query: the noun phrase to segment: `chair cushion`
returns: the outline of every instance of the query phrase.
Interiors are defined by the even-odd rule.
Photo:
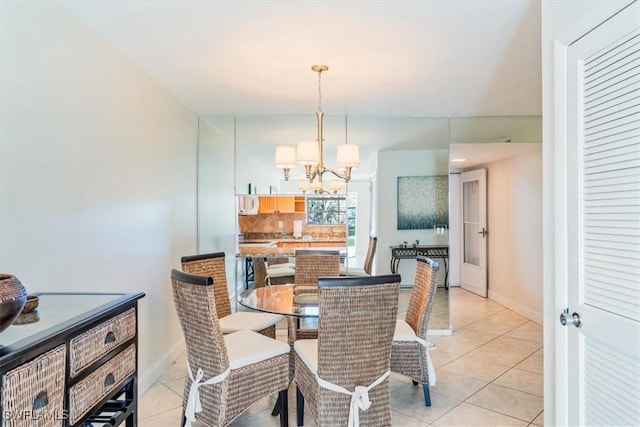
[[[348,276],[357,276],[361,277],[364,276],[368,276],[368,275],[363,268],[359,267],[349,267],[348,270]],[[345,276],[347,275],[347,269],[345,265],[341,264],[340,265],[340,275]]]
[[[246,330],[259,331],[274,325],[284,319],[284,316],[277,314],[254,312],[244,312],[235,312],[218,320],[223,334],[226,334],[242,330]]]
[[[416,340],[416,334],[412,327],[403,319],[396,319],[396,325],[393,338],[394,341],[407,341],[411,342]]]
[[[226,346],[231,370],[236,369],[272,358],[289,352],[290,348],[287,343],[281,342],[252,331],[242,330],[224,336]]]
[[[285,267],[281,267],[276,268],[268,268],[267,271],[267,277],[276,277],[293,276],[295,275],[295,271],[293,268]]]
[[[294,350],[310,371],[314,374],[317,372],[318,364],[318,339],[305,339],[295,341],[294,346]]]

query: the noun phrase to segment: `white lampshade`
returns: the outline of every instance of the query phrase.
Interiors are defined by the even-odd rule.
[[[302,179],[298,180],[298,189],[304,191],[308,190],[309,188],[309,181],[305,179]]]
[[[275,166],[279,168],[291,169],[296,166],[296,151],[295,147],[291,146],[277,146],[275,154]]]
[[[336,180],[332,180],[330,181],[329,182],[329,191],[333,192],[337,192],[341,190],[341,185],[340,181]]]
[[[322,188],[322,183],[318,180],[313,180],[311,183],[311,189],[316,190],[321,190]]]
[[[359,153],[359,146],[352,144],[342,144],[337,146],[336,163],[337,168],[356,167],[360,166]]]
[[[297,145],[296,158],[297,156],[297,162],[303,165],[317,165],[319,162],[319,150],[317,142],[299,142]]]

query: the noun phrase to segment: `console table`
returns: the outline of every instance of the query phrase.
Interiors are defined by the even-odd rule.
[[[39,306],[31,313],[22,313],[11,326],[0,334],[0,427],[44,426],[125,425],[129,427],[137,425],[137,355],[138,351],[137,316],[137,301],[145,294],[51,293],[39,293]]]
[[[444,280],[445,288],[448,289],[448,245],[422,245],[420,246],[405,247],[403,246],[390,246],[392,254],[391,256],[390,267],[392,274],[396,274],[400,260],[403,259],[414,259],[419,255],[434,259],[442,259],[445,269],[445,278]]]

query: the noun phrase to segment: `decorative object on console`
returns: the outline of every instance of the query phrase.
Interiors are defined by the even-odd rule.
[[[304,166],[307,180],[311,186],[315,182],[322,190],[323,173],[329,172],[346,182],[350,181],[352,168],[360,166],[359,153],[359,146],[352,144],[348,144],[345,138],[345,144],[338,145],[336,159],[336,169],[327,168],[324,163],[323,154],[324,139],[323,134],[323,119],[324,113],[321,106],[322,99],[321,94],[321,73],[330,69],[325,65],[314,65],[310,68],[318,74],[318,89],[319,105],[316,113],[317,121],[317,142],[299,142],[297,147],[287,146],[277,146],[275,154],[275,167],[283,169],[285,181],[289,179],[289,172],[298,163]],[[346,116],[345,118],[345,133],[346,131]]]
[[[20,281],[15,276],[8,274],[0,273],[0,332],[1,332],[11,325],[21,312],[27,300],[27,291]]]
[[[397,177],[397,230],[422,229],[430,229],[439,224],[439,228],[448,223],[448,175],[440,176],[413,176]]]

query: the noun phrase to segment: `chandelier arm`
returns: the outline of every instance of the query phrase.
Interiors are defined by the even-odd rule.
[[[351,168],[349,167],[345,169],[345,173],[340,173],[342,172],[333,169],[325,168],[324,171],[332,173],[332,174],[341,179],[345,180],[347,183],[350,179],[351,172]]]

